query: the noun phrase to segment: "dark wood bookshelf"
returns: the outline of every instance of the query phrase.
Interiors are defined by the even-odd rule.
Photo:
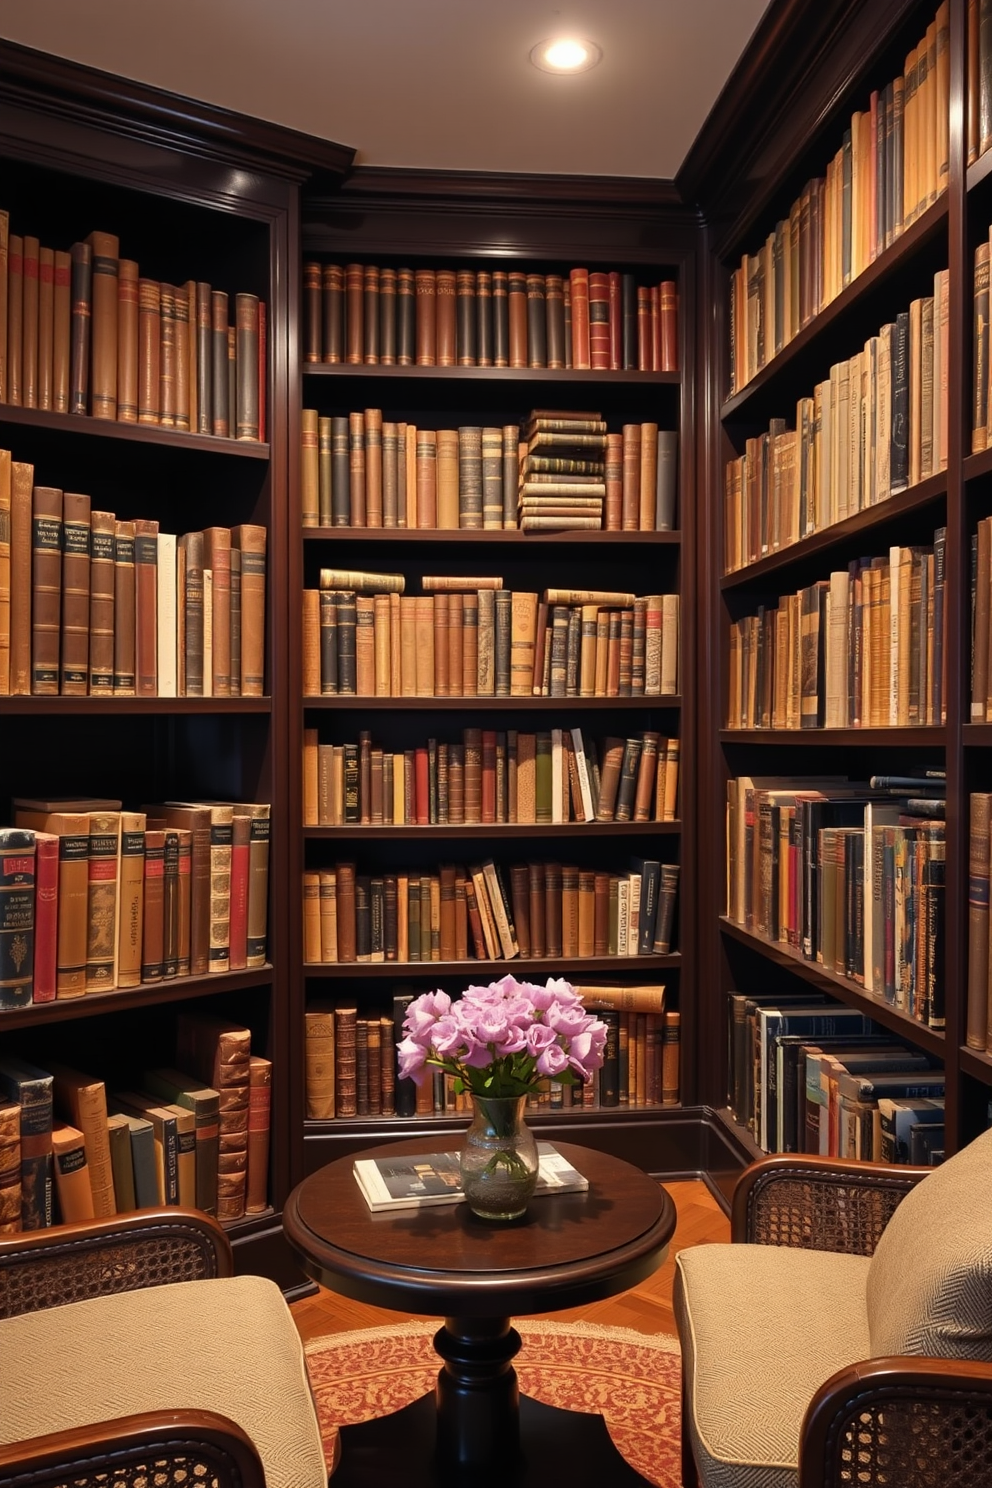
[[[680,531],[640,532],[573,531],[528,533],[515,530],[379,529],[343,527],[303,528],[304,543],[329,542],[351,544],[395,544],[403,546],[424,544],[441,549],[450,545],[522,548],[538,545],[552,545],[562,547],[606,544],[610,546],[679,545],[683,539]]]
[[[0,423],[59,434],[75,434],[126,442],[140,446],[147,445],[254,460],[269,461],[271,452],[270,443],[219,437],[186,432],[170,428],[97,418],[87,415],[66,414],[16,405],[0,403]]]
[[[351,695],[328,695],[324,696],[303,696],[303,706],[308,709],[402,712],[495,712],[500,714],[536,711],[566,714],[572,711],[608,712],[637,710],[680,709],[683,703],[680,695],[640,695],[615,698],[567,698],[458,695],[437,697],[400,696],[358,697]]]
[[[157,715],[178,716],[204,714],[247,714],[270,715],[272,711],[272,698],[182,697],[76,697],[0,696],[0,715],[95,715]]]
[[[788,747],[811,747],[825,744],[853,746],[911,748],[938,746],[943,747],[948,734],[943,726],[914,726],[914,727],[807,729],[719,729],[718,734],[719,743],[730,745],[744,745],[755,744]]]
[[[0,1033],[5,1029],[45,1026],[50,1023],[72,1021],[117,1013],[126,1009],[144,1008],[220,994],[235,993],[256,987],[267,987],[273,980],[273,966],[269,963],[265,968],[211,975],[168,978],[130,988],[121,988],[103,993],[89,992],[82,996],[61,999],[0,1012]]]
[[[961,1045],[958,1055],[962,1069],[971,1077],[985,1085],[992,1086],[992,1054],[975,1050]]]
[[[387,384],[408,382],[412,385],[422,382],[440,384],[439,393],[449,386],[474,382],[545,387],[549,385],[584,386],[594,389],[620,384],[632,387],[661,386],[680,387],[682,372],[650,372],[635,370],[602,370],[528,367],[522,368],[499,367],[333,363],[303,362],[302,373],[307,378],[321,377],[381,381]]]

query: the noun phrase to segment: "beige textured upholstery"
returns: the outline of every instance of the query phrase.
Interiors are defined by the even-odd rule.
[[[215,1411],[236,1421],[254,1442],[264,1465],[267,1488],[326,1488],[326,1470],[299,1337],[279,1289],[267,1279],[249,1276],[199,1280],[88,1300],[8,1319],[3,1324],[0,1360],[0,1442],[12,1443],[54,1431],[146,1411],[190,1408]]]
[[[799,1427],[813,1393],[836,1369],[867,1355],[869,1334],[863,1296],[870,1258],[751,1245],[710,1245],[683,1250],[676,1260],[675,1304],[691,1418],[693,1447],[702,1481],[711,1488],[797,1488]]]
[[[886,1227],[870,1264],[866,1296],[872,1355],[912,1354],[975,1360],[992,1360],[992,1130],[988,1131],[939,1168],[902,1200]]]

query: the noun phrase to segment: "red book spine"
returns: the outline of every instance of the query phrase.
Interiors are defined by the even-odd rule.
[[[614,371],[621,370],[623,366],[622,353],[623,319],[621,275],[619,271],[610,271],[609,276],[609,312],[610,352],[609,369]]]
[[[428,751],[426,747],[419,747],[415,749],[414,770],[414,798],[415,816],[417,825],[429,825],[429,772]]]
[[[609,322],[610,306],[609,277],[606,272],[592,271],[588,278],[589,351],[591,369],[596,370],[610,370],[610,326]]]
[[[496,822],[496,730],[482,730],[481,771],[481,821],[488,824]]]
[[[571,315],[572,366],[576,369],[590,369],[590,332],[589,271],[582,268],[573,268],[569,275]]]
[[[35,925],[34,942],[33,1003],[53,1002],[56,996],[59,844],[57,834],[37,832],[35,839],[36,848],[35,869]]]

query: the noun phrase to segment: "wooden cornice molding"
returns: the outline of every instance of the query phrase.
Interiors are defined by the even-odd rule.
[[[716,230],[718,251],[725,253],[737,247],[776,189],[863,68],[865,57],[877,53],[913,7],[914,0],[849,0],[773,0],[709,114],[674,181],[683,201],[695,204]]]
[[[684,205],[674,182],[666,179],[572,175],[408,169],[358,166],[349,174],[346,190],[349,199],[381,198],[394,203],[407,199],[422,204],[426,199],[445,200],[465,204],[476,200],[489,206],[499,201],[521,205],[537,204],[542,207],[569,203],[584,206],[594,203],[633,207],[678,208]]]
[[[355,149],[127,79],[7,41],[0,41],[0,103],[39,111],[190,154],[203,155],[236,166],[252,165],[301,183],[312,180],[324,190],[341,183],[352,165]]]

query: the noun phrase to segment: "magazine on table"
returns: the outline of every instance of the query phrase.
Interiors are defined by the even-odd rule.
[[[356,1179],[370,1209],[375,1212],[460,1202],[463,1198],[458,1151],[405,1154],[390,1158],[356,1159],[353,1165]],[[589,1186],[588,1181],[548,1142],[538,1142],[539,1170],[535,1198],[546,1194],[585,1191]]]

